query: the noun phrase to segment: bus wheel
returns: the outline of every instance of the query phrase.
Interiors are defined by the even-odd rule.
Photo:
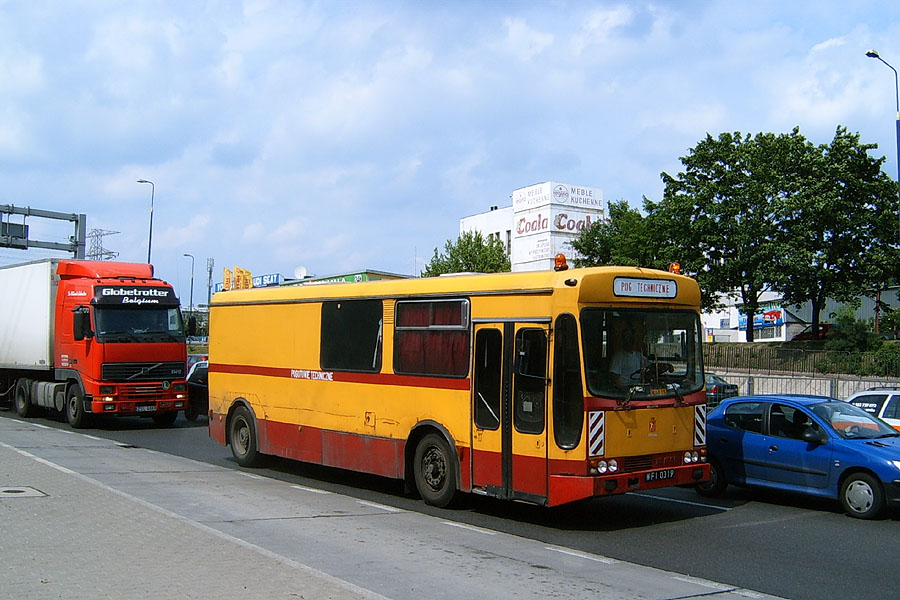
[[[26,418],[34,414],[34,407],[31,405],[28,390],[29,384],[20,379],[16,386],[15,393],[15,407],[17,414],[21,417]]]
[[[152,419],[155,425],[159,427],[167,427],[173,425],[176,420],[178,415],[178,411],[171,411],[153,415]]]
[[[238,464],[245,467],[251,467],[259,464],[260,458],[253,416],[245,406],[239,406],[235,410],[230,422],[228,433],[228,440],[234,457]]]
[[[66,419],[70,426],[76,429],[83,428],[87,426],[89,418],[84,409],[83,398],[83,392],[78,384],[71,384],[67,390],[65,408]]]
[[[414,464],[414,474],[417,490],[426,503],[438,507],[447,507],[452,503],[457,491],[456,485],[458,464],[448,444],[442,436],[434,433],[428,433],[419,443],[416,449]]]

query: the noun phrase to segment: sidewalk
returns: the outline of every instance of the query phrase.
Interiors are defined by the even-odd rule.
[[[370,592],[158,508],[4,443],[0,441],[0,596],[6,598],[43,599],[228,599],[232,598],[349,599],[382,598]]]

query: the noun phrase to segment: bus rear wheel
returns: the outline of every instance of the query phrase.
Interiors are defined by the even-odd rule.
[[[427,504],[439,507],[447,507],[453,502],[457,491],[457,480],[458,462],[453,454],[449,445],[443,437],[435,433],[429,433],[417,444],[414,461],[414,475],[416,487],[420,495]]]
[[[239,406],[235,410],[231,418],[228,430],[228,440],[234,457],[238,464],[245,467],[258,466],[261,462],[261,456],[258,450],[258,441],[255,429],[255,422],[252,414],[245,406]]]

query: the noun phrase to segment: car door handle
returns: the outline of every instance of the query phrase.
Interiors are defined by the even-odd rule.
[[[777,445],[773,445],[769,447],[769,451],[772,452],[776,452],[778,451],[778,447]]]

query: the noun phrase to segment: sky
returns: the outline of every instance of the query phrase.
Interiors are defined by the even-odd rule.
[[[213,280],[221,283],[223,269],[238,266],[258,275],[278,273],[291,278],[299,267],[318,277],[367,269],[418,275],[438,249],[458,236],[460,218],[510,204],[513,190],[546,181],[601,188],[605,202],[625,200],[639,209],[644,196],[658,201],[664,192],[660,174],[681,172],[680,158],[708,134],[788,132],[795,127],[813,143],[828,144],[841,125],[878,147],[872,155],[886,158],[884,172],[897,178],[895,74],[884,64],[865,55],[870,48],[900,69],[900,1],[726,1],[333,1],[0,0],[0,204],[87,215],[87,230],[119,232],[102,236],[103,248],[130,262],[146,262],[149,247],[157,276],[174,284],[184,306],[190,302],[191,260],[194,256],[194,304],[206,303],[208,259],[214,260]],[[2,220],[29,225],[31,239],[65,242],[75,232],[73,223],[4,215]],[[0,266],[65,253],[0,248]],[[148,240],[151,199],[153,206],[152,240]]]

